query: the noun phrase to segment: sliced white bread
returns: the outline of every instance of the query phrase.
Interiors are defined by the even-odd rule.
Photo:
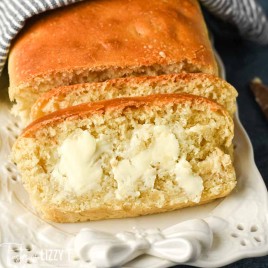
[[[196,73],[191,74],[186,73],[182,74],[165,75],[153,77],[136,77],[116,79],[100,83],[88,83],[56,88],[44,94],[36,101],[31,110],[30,122],[40,117],[55,111],[84,103],[121,97],[138,96],[144,96],[152,94],[165,93],[188,93],[209,98],[217,102],[225,107],[232,116],[235,111],[237,92],[229,83],[218,77],[211,75]]]
[[[84,104],[57,111],[39,119],[30,125],[17,140],[13,148],[13,158],[21,173],[23,183],[38,211],[45,219],[58,222],[71,222],[129,217],[163,212],[205,203],[229,194],[236,185],[235,173],[230,155],[230,149],[233,137],[233,122],[228,112],[220,105],[208,99],[186,94],[159,94],[145,97],[124,98]]]

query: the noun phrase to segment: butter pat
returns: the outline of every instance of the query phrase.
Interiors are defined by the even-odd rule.
[[[193,202],[199,202],[203,191],[203,181],[201,177],[193,173],[191,165],[185,158],[179,158],[179,153],[180,155],[178,136],[176,132],[176,136],[169,127],[161,125],[157,126],[150,124],[146,124],[133,131],[132,137],[130,141],[130,145],[124,153],[124,159],[118,162],[116,166],[113,167],[114,178],[117,183],[116,198],[120,200],[127,198],[134,198],[139,196],[141,191],[153,190],[157,174],[164,173],[168,173],[171,177],[173,176],[185,193],[188,199]],[[185,134],[181,131],[180,136]]]
[[[197,175],[192,172],[192,168],[190,164],[186,159],[182,158],[176,165],[175,167],[175,171],[176,179],[179,185],[185,192],[188,198],[193,202],[197,203],[200,201],[202,193],[204,188],[203,185],[203,181],[201,177]]]
[[[65,189],[74,191],[78,195],[82,194],[89,191],[95,191],[100,189],[101,180],[103,173],[99,159],[102,149],[99,142],[87,131],[79,130],[74,133],[64,140],[64,141],[57,151],[60,157],[60,161],[53,170],[52,175],[58,182],[63,183],[65,182]],[[67,180],[63,180],[64,177]]]
[[[191,165],[185,158],[181,158],[178,138],[169,127],[161,125],[157,126],[150,124],[146,124],[141,126],[133,131],[130,141],[124,152],[118,151],[119,155],[115,151],[110,161],[112,168],[111,172],[117,184],[117,189],[115,189],[115,199],[122,200],[129,198],[136,198],[140,196],[141,192],[153,190],[157,176],[167,176],[176,181],[190,201],[195,202],[199,202],[203,191],[203,182],[201,177],[193,173]],[[59,161],[52,172],[52,177],[60,183],[65,191],[71,191],[79,195],[101,190],[101,185],[103,174],[101,154],[105,151],[109,153],[111,145],[105,141],[105,136],[101,136],[96,140],[89,132],[78,129],[66,138],[58,149]],[[122,160],[118,161],[117,156],[121,157]]]
[[[156,126],[147,124],[134,131],[130,143],[130,148],[125,152],[126,159],[119,162],[117,166],[113,169],[114,177],[117,183],[116,199],[123,199],[129,197],[136,197],[140,195],[140,190],[146,190],[153,189],[157,171],[156,167],[166,170],[175,166],[175,162],[178,157],[179,151],[179,146],[178,141],[175,136],[167,126]]]

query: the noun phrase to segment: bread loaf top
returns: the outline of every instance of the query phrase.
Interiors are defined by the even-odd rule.
[[[140,74],[152,72],[158,74],[182,71],[191,72],[200,72],[217,74],[217,68],[209,40],[207,31],[197,0],[169,0],[165,1],[153,0],[149,1],[137,0],[100,0],[98,1],[86,1],[48,12],[30,20],[14,42],[9,57],[9,69],[11,89],[10,95],[12,99],[18,86],[29,82],[33,85],[32,78],[39,78],[34,82],[41,86],[53,77],[64,80],[61,85],[74,83],[75,79],[85,83],[87,72],[95,76],[90,80],[101,81],[107,78],[118,77],[128,73]],[[69,77],[70,73],[75,73],[79,78]],[[102,72],[109,72],[105,76]]]

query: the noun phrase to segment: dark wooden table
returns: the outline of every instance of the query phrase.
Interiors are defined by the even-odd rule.
[[[239,95],[238,100],[239,114],[241,121],[249,136],[254,149],[255,161],[260,172],[268,188],[268,122],[262,113],[253,96],[249,88],[249,81],[256,76],[260,77],[264,83],[268,85],[268,46],[260,46],[249,41],[244,40],[240,38],[235,28],[218,20],[211,15],[204,11],[205,16],[208,26],[214,37],[215,41],[215,46],[217,50],[222,58],[225,65],[227,77],[227,81],[231,83],[238,91]],[[268,268],[268,256],[264,257],[245,259],[227,266],[229,268],[240,268],[244,267],[251,268]],[[268,15],[268,0],[259,0],[259,2],[265,10],[266,14]],[[178,267],[187,267],[185,266],[175,266]]]

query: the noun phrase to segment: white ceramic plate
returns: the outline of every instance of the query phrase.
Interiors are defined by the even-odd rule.
[[[129,267],[168,267],[179,263],[183,263],[200,267],[215,267],[222,266],[243,258],[249,257],[260,256],[268,254],[268,221],[267,190],[254,162],[252,146],[239,120],[238,115],[235,116],[235,162],[238,184],[234,191],[229,196],[206,205],[160,214],[135,218],[71,224],[58,224],[48,223],[40,219],[35,213],[21,184],[15,167],[8,159],[11,146],[20,130],[20,125],[11,115],[9,111],[10,106],[6,97],[2,96],[0,106],[0,136],[1,140],[0,149],[0,233],[1,237],[0,254],[1,267],[96,267],[92,262],[102,267],[114,265]],[[0,90],[2,95],[6,94],[6,77],[3,77]],[[218,59],[222,77],[225,77],[224,68],[220,59]],[[82,228],[92,228],[81,233]],[[140,256],[131,261],[132,257]],[[133,232],[127,233],[121,231]]]

